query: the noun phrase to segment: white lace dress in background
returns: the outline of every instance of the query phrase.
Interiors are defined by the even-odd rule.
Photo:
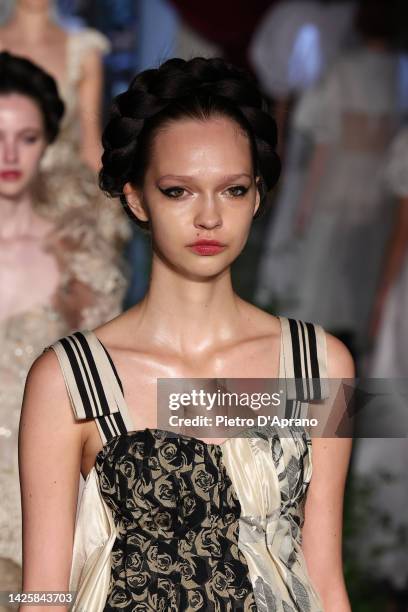
[[[363,350],[367,325],[382,264],[388,237],[394,218],[394,210],[384,183],[384,168],[388,147],[400,122],[398,88],[398,56],[390,53],[361,48],[349,53],[337,61],[320,84],[306,93],[297,115],[297,125],[311,135],[317,145],[325,143],[327,150],[325,170],[315,192],[312,215],[307,224],[303,238],[297,243],[298,254],[294,267],[287,272],[291,276],[293,293],[289,303],[282,302],[281,309],[287,316],[317,322],[330,330],[343,330],[356,334],[357,347]]]
[[[79,112],[79,87],[81,82],[83,61],[89,51],[97,50],[101,55],[110,51],[110,41],[96,29],[84,28],[79,30],[69,31],[66,50],[66,74],[64,79],[58,82],[60,94],[65,104],[65,111],[57,141],[48,148],[42,162],[42,169],[47,175],[47,184],[58,196],[53,204],[62,211],[89,205],[98,209],[98,222],[100,232],[120,250],[131,235],[130,222],[119,202],[106,197],[99,188],[97,175],[81,160],[81,128]],[[94,121],[95,117],[89,119]]]
[[[22,560],[21,551],[21,519],[18,462],[18,430],[25,379],[32,363],[45,346],[73,330],[63,314],[58,310],[53,298],[34,305],[30,309],[0,321],[0,545],[0,560],[9,559],[20,565]],[[77,303],[79,325],[91,329],[116,316],[121,312],[123,298],[127,284],[125,266],[114,247],[98,230],[95,211],[85,206],[62,213],[52,207],[53,199],[39,207],[49,211],[48,217],[53,220],[53,229],[38,247],[49,251],[59,259],[61,268],[57,290],[63,287],[68,289],[72,280],[81,281],[88,291],[86,304]]]
[[[402,437],[374,437],[357,439],[353,460],[353,476],[357,490],[365,490],[364,500],[367,507],[365,518],[361,523],[354,542],[355,558],[361,560],[371,577],[386,580],[396,589],[408,589],[408,549],[406,543],[408,532],[408,517],[405,509],[408,504],[408,476],[407,472],[408,458],[408,412],[407,401],[408,379],[408,243],[405,258],[399,275],[386,301],[373,354],[365,375],[374,378],[384,379],[384,390],[388,390],[386,409],[376,416],[368,412],[365,418],[374,418],[377,432],[396,430]],[[408,128],[404,128],[393,141],[385,173],[387,184],[395,197],[408,199]]]
[[[387,298],[383,313],[378,337],[370,368],[372,376],[408,378],[408,244],[405,259],[398,277]],[[392,144],[389,161],[386,168],[386,175],[387,183],[393,195],[398,199],[408,199],[408,126],[398,134]]]

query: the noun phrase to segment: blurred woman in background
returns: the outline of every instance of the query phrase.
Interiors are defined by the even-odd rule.
[[[45,341],[52,341],[69,331],[84,325],[91,327],[119,314],[126,284],[117,250],[98,230],[95,209],[84,206],[62,212],[57,202],[64,192],[64,184],[55,190],[55,184],[43,180],[39,190],[40,165],[48,147],[56,140],[65,108],[53,78],[28,60],[1,51],[0,56],[0,212],[2,221],[0,231],[0,393],[0,590],[19,590],[21,555],[21,515],[17,449],[18,427],[25,379],[31,363],[41,351]]]
[[[103,81],[102,55],[110,50],[110,43],[103,35],[95,30],[87,28],[73,32],[67,31],[54,21],[52,13],[53,4],[52,0],[14,0],[10,16],[0,28],[0,47],[12,53],[29,58],[48,72],[57,82],[59,91],[66,108],[58,142],[48,150],[43,164],[57,163],[62,164],[69,163],[73,150],[79,151],[83,161],[95,171],[99,169],[101,152],[100,135],[101,100]]]
[[[288,303],[297,281],[296,275],[292,275],[292,264],[296,263],[297,245],[293,239],[293,218],[297,209],[314,143],[309,130],[298,125],[298,115],[302,113],[302,102],[305,92],[321,80],[338,57],[352,43],[355,36],[353,25],[356,3],[350,0],[282,0],[270,8],[262,20],[252,40],[250,51],[252,64],[265,92],[275,101],[275,110],[280,138],[279,152],[284,153],[283,164],[283,175],[280,181],[279,191],[273,203],[273,209],[264,236],[254,298],[258,305],[271,308],[280,308],[280,299]]]
[[[378,337],[371,365],[371,369],[374,376],[387,376],[408,378],[408,322],[407,318],[408,308],[408,127],[404,127],[398,134],[392,144],[390,151],[390,158],[386,168],[386,175],[387,183],[398,204],[394,227],[390,240],[377,293],[370,329],[373,337]]]
[[[387,612],[405,612],[408,608],[408,549],[407,545],[408,519],[405,509],[408,502],[408,442],[406,437],[408,429],[407,394],[408,367],[408,126],[401,130],[393,141],[385,170],[386,185],[397,201],[397,210],[378,287],[369,330],[374,343],[374,349],[366,365],[365,376],[383,379],[383,386],[386,393],[386,409],[370,414],[370,426],[383,433],[389,431],[394,432],[393,437],[361,437],[356,445],[353,460],[353,478],[356,492],[364,491],[364,498],[367,509],[365,520],[360,523],[350,546],[354,559],[358,561],[369,577],[381,583],[388,600]]]
[[[383,169],[387,150],[401,120],[398,89],[399,58],[392,46],[396,32],[396,19],[392,3],[382,0],[362,0],[356,14],[356,28],[361,38],[361,45],[340,57],[320,84],[305,94],[297,113],[297,126],[312,135],[314,147],[301,197],[298,201],[291,238],[299,251],[290,277],[298,279],[288,304],[282,299],[278,309],[295,318],[317,321],[345,341],[355,354],[363,355],[367,348],[367,327],[389,232],[393,221],[393,210],[384,188]],[[267,286],[266,278],[259,281]]]
[[[54,182],[56,189],[63,182],[64,187],[56,204],[62,209],[91,205],[99,208],[99,229],[120,248],[130,236],[129,224],[119,207],[113,205],[100,191],[97,184],[96,172],[99,168],[101,152],[100,131],[103,78],[103,54],[110,50],[110,42],[99,31],[87,28],[71,31],[62,28],[55,19],[56,11],[53,0],[11,0],[7,18],[0,29],[0,49],[30,59],[54,77],[65,106],[65,112],[58,141],[49,147],[42,161],[42,169],[49,171],[48,183]]]
[[[286,152],[286,133],[290,126],[290,117],[293,104],[298,97],[324,75],[349,37],[354,13],[354,3],[349,0],[282,0],[272,3],[260,22],[251,41],[249,52],[251,63],[264,90],[275,102],[275,114],[278,125],[278,132],[281,136],[279,146],[281,153]]]

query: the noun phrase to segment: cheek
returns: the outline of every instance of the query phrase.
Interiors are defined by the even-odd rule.
[[[224,226],[230,232],[238,237],[240,237],[249,233],[252,224],[255,207],[255,201],[249,200],[237,202],[230,206],[225,208],[223,222],[224,220]]]
[[[187,223],[185,218],[176,214],[174,210],[156,211],[154,209],[150,211],[150,221],[153,240],[157,246],[166,251],[172,251],[179,248],[181,243],[185,241],[187,237],[191,236],[191,223]]]
[[[148,206],[148,212],[152,227],[157,235],[179,235],[191,231],[191,227],[193,222],[193,212],[191,206],[187,203],[168,201],[163,201],[159,202],[154,202]]]
[[[45,151],[45,144],[40,144],[38,145],[34,145],[26,149],[22,157],[24,161],[25,170],[29,176],[35,175],[38,172],[41,161]]]

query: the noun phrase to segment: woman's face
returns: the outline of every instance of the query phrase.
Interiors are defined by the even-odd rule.
[[[133,190],[128,183],[125,189],[129,204],[140,220],[150,220],[154,251],[174,268],[191,278],[199,279],[218,274],[230,266],[242,250],[247,240],[253,216],[259,205],[259,196],[254,175],[249,138],[234,121],[224,117],[216,117],[205,120],[184,119],[172,122],[157,133],[152,144],[152,151],[142,190]],[[220,246],[193,246],[199,240],[217,241]]]
[[[29,190],[38,172],[40,162],[47,144],[44,131],[43,116],[36,103],[28,97],[18,94],[0,95],[0,197],[11,198],[18,198]]]

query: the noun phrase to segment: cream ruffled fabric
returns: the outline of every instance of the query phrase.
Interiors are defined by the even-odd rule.
[[[96,173],[86,166],[81,157],[81,126],[79,112],[79,87],[82,77],[82,68],[83,60],[89,51],[97,51],[102,55],[110,50],[110,41],[98,31],[88,28],[84,28],[77,31],[69,32],[67,46],[65,81],[59,83],[59,90],[65,104],[65,111],[58,138],[47,150],[41,164],[42,170],[46,178],[48,195],[54,196],[54,206],[56,214],[85,206],[94,211],[98,232],[120,250],[125,242],[131,237],[130,221],[124,212],[119,201],[110,199],[100,190]]]
[[[297,611],[322,612],[323,606],[307,572],[306,565],[301,546],[301,526],[304,520],[302,505],[297,502],[303,498],[310,480],[312,471],[310,438],[288,431],[283,436],[280,431],[266,438],[241,438],[228,440],[223,446],[223,460],[241,505],[241,517],[239,521],[239,547],[246,559],[257,605],[259,612]]]
[[[71,571],[69,591],[77,591],[76,600],[71,610],[78,612],[101,612],[105,606],[111,571],[111,550],[116,537],[116,530],[111,512],[101,496],[98,479],[95,468],[92,468],[87,477],[81,499],[75,533],[73,551],[73,561]]]

